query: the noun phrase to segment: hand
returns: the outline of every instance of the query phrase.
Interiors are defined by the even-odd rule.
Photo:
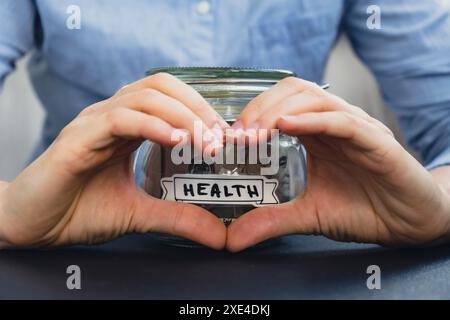
[[[192,136],[195,121],[202,121],[208,129],[218,124],[223,127],[227,125],[196,91],[169,74],[157,74],[127,86],[111,98],[88,107],[64,129],[56,140],[43,155],[32,164],[11,184],[0,186],[0,241],[6,248],[29,247],[49,247],[67,244],[92,244],[106,241],[131,232],[163,232],[185,237],[217,249],[225,247],[226,229],[221,221],[212,214],[195,205],[164,201],[150,197],[135,186],[130,163],[131,154],[145,138],[167,146],[172,146],[179,142],[170,140],[174,128],[187,129]]]
[[[425,169],[395,140],[391,131],[380,122],[372,118],[362,110],[323,90],[315,84],[295,78],[287,78],[252,101],[242,113],[238,122],[233,125],[234,129],[263,128],[268,129],[277,128],[286,133],[300,138],[308,153],[308,184],[306,192],[303,196],[282,205],[258,208],[242,216],[229,227],[227,245],[229,250],[238,251],[270,238],[288,234],[321,234],[333,239],[344,241],[371,242],[394,246],[401,245],[426,244],[449,236],[450,212],[450,198]]]

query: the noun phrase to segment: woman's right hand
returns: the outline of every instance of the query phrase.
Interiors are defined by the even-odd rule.
[[[87,108],[64,129],[47,151],[27,168],[10,184],[0,185],[0,247],[9,248],[50,247],[68,244],[90,244],[104,242],[128,233],[162,232],[185,237],[216,249],[224,248],[226,240],[226,229],[223,223],[211,213],[195,205],[161,200],[149,196],[135,185],[131,165],[131,155],[144,139],[148,139],[163,145],[172,146],[179,142],[171,139],[175,129],[186,129],[192,136],[195,121],[201,121],[208,129],[218,126],[225,128],[226,124],[196,91],[173,76],[162,73],[141,80],[125,87],[112,97]],[[212,138],[211,131],[206,129],[204,137],[209,146],[222,143]]]

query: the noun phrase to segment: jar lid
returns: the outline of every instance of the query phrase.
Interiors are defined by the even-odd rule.
[[[155,68],[150,70],[146,75],[150,75],[162,72],[170,73],[189,84],[212,83],[240,83],[244,82],[249,83],[275,83],[286,77],[295,76],[293,72],[287,70],[271,69],[238,68],[229,67],[168,67],[164,68]]]
[[[283,79],[292,76],[296,74],[288,70],[268,69],[238,68],[230,67],[165,67],[163,68],[155,68],[150,70],[146,75],[152,75],[157,73],[164,72],[171,74],[188,84],[192,86],[205,97],[223,97],[239,95],[246,95],[255,96],[259,94]]]

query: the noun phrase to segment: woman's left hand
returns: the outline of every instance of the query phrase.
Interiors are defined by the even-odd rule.
[[[233,129],[271,129],[278,128],[289,135],[298,136],[308,152],[308,184],[305,194],[285,204],[254,209],[234,222],[228,229],[227,248],[232,251],[239,251],[267,239],[288,234],[321,234],[335,240],[378,243],[391,246],[427,244],[447,238],[450,232],[450,197],[433,179],[430,173],[397,142],[388,128],[362,110],[323,90],[314,83],[291,77],[285,79],[252,101],[242,113]]]

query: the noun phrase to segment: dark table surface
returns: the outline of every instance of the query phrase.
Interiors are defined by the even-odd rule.
[[[238,254],[201,249],[178,248],[161,245],[148,235],[131,235],[101,246],[65,248],[53,251],[0,251],[0,299],[27,299],[31,298],[50,299],[90,299],[94,298],[125,299],[275,299],[355,298],[359,299],[450,298],[450,246],[421,249],[387,249],[372,245],[338,243],[321,237],[309,236],[289,236],[271,246],[254,248]],[[81,269],[81,290],[68,290],[66,286],[67,277],[66,270],[69,265],[78,265]],[[365,284],[369,275],[365,272],[370,265],[378,265],[381,270],[381,290],[369,290]]]

